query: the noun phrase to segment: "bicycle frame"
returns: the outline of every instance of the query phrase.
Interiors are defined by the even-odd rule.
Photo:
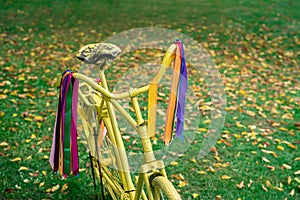
[[[106,126],[108,135],[113,145],[113,149],[120,178],[123,188],[119,185],[118,187],[115,182],[111,181],[109,176],[105,177],[108,174],[104,174],[104,178],[114,192],[118,194],[125,199],[127,195],[132,200],[139,200],[141,197],[145,200],[154,200],[153,193],[149,179],[151,174],[153,174],[153,170],[158,170],[162,176],[167,177],[163,161],[159,160],[156,160],[152,148],[152,144],[147,133],[147,122],[143,119],[137,96],[142,93],[149,91],[149,85],[136,89],[132,88],[126,92],[118,94],[113,94],[108,89],[107,82],[105,76],[104,71],[100,71],[100,84],[95,82],[94,80],[80,73],[74,73],[73,76],[89,86],[96,92],[100,93],[96,108],[98,113],[105,113],[99,116]],[[130,171],[130,166],[123,141],[116,118],[116,110],[120,113],[137,132],[141,140],[143,152],[143,164],[141,165],[137,182],[137,187],[134,186]],[[161,73],[157,73],[157,75],[153,80],[157,82],[161,79],[166,67],[170,66],[172,60],[174,56],[175,49],[175,45],[171,45],[164,58],[163,63],[166,63],[160,69]],[[133,119],[129,114],[117,101],[118,100],[128,98],[132,104],[136,119]],[[85,97],[79,92],[79,97],[85,101]],[[147,197],[143,188],[144,183],[147,191]],[[106,166],[102,166],[104,172],[108,171]],[[83,125],[87,126],[86,122],[83,121]],[[99,160],[99,155],[97,157]]]

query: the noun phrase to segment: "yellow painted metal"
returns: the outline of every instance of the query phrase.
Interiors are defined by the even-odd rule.
[[[91,112],[90,109],[96,109],[98,114],[98,121],[102,120],[106,126],[108,137],[112,144],[114,153],[115,159],[107,159],[107,161],[102,163],[103,175],[105,183],[109,185],[110,191],[112,190],[123,199],[137,200],[141,198],[145,200],[154,200],[153,193],[153,189],[149,181],[149,177],[153,172],[158,170],[164,177],[167,177],[163,162],[155,159],[151,141],[148,132],[147,124],[142,116],[137,96],[141,93],[148,91],[150,87],[149,85],[139,88],[133,88],[126,92],[115,94],[111,93],[108,88],[105,76],[104,71],[100,71],[100,84],[96,82],[92,79],[80,73],[74,73],[73,76],[81,80],[87,87],[90,93],[95,95],[78,93],[81,99],[89,106],[88,110],[84,110],[79,107],[79,113],[80,117],[87,118],[85,112]],[[121,114],[138,133],[141,139],[143,152],[143,163],[141,167],[137,184],[135,189],[131,176],[128,159],[116,117],[115,109]],[[154,82],[159,82],[167,66],[170,66],[175,51],[176,45],[171,45],[166,54],[163,61],[163,65],[155,77]],[[129,114],[116,100],[129,98],[133,107],[136,119],[133,119]],[[86,133],[87,141],[89,143],[93,143],[93,129],[94,125],[88,122],[83,120],[83,127]],[[115,162],[120,181],[114,177],[107,165]],[[88,98],[94,98],[94,104],[91,103]],[[146,188],[147,192],[147,195],[143,189],[144,184]],[[95,151],[96,151],[96,148],[91,148]],[[118,183],[121,182],[122,186]]]

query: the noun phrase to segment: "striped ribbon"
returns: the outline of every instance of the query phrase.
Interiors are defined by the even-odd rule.
[[[65,179],[68,174],[77,175],[79,171],[78,158],[77,134],[76,125],[77,112],[78,94],[78,87],[79,83],[77,79],[73,78],[72,72],[67,70],[63,74],[61,79],[59,100],[57,113],[53,136],[52,146],[51,151],[50,158],[49,162],[54,172],[59,172]]]
[[[151,83],[148,94],[148,136],[152,138],[155,134],[156,120],[156,111],[158,83],[162,76],[165,71],[166,67],[170,66],[174,59],[174,64],[172,76],[171,86],[168,105],[166,117],[166,120],[164,136],[164,141],[165,145],[169,144],[172,138],[172,134],[174,126],[175,116],[176,114],[176,133],[175,137],[177,137],[183,140],[184,114],[184,108],[188,81],[187,76],[186,62],[184,56],[184,50],[183,45],[180,40],[176,40],[174,43],[176,46],[175,52],[175,56],[173,56],[174,49],[169,48],[164,58],[162,66],[160,70],[155,77]]]

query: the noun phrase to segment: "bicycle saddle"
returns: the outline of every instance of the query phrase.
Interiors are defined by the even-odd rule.
[[[76,56],[79,60],[83,61],[88,64],[94,64],[100,67],[100,69],[104,69],[102,68],[109,62],[110,62],[116,58],[121,52],[121,50],[117,45],[109,43],[97,43],[93,44],[89,44],[84,46],[77,52]]]

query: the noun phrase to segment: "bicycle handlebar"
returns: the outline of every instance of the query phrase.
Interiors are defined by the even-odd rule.
[[[150,85],[145,86],[138,88],[131,88],[126,92],[121,93],[117,94],[112,93],[100,85],[98,84],[92,79],[87,76],[80,73],[73,73],[74,78],[77,78],[87,83],[94,89],[100,92],[101,94],[109,99],[113,99],[117,100],[135,96],[141,93],[148,91],[150,87]],[[170,66],[172,61],[175,54],[176,46],[175,44],[172,44],[168,49],[163,59],[162,65],[159,70],[159,71],[156,75],[152,81],[152,83],[157,84],[159,83],[166,69],[166,67]]]

